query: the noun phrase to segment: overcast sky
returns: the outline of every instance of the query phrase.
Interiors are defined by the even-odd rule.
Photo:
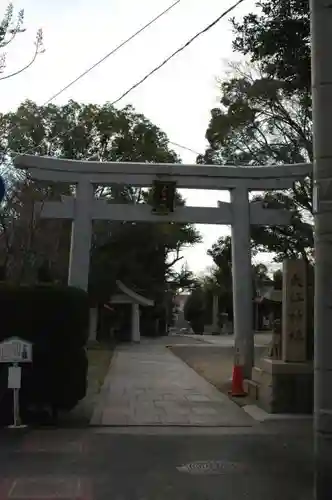
[[[31,56],[36,30],[43,27],[46,52],[38,58],[32,68],[18,76],[1,82],[0,108],[2,112],[15,108],[26,98],[41,104],[122,41],[172,3],[171,0],[68,0],[14,0],[16,10],[24,8],[26,32],[20,35],[8,50],[6,73],[14,71],[27,62]],[[228,16],[196,41],[146,82],[119,103],[119,107],[131,104],[167,133],[170,140],[199,152],[205,152],[205,133],[209,120],[210,110],[218,101],[218,91],[215,79],[224,73],[227,60],[239,59],[238,55],[232,53],[231,44],[232,38],[231,27]],[[183,0],[174,9],[141,35],[56,99],[55,104],[62,104],[71,99],[83,102],[101,103],[112,101],[187,40],[211,22],[232,4],[234,0]],[[220,235],[227,233],[228,229],[222,226],[198,226],[204,237],[204,243],[185,251],[185,258],[193,271],[200,272],[213,263],[205,253]],[[228,192],[186,191],[187,204],[198,206],[216,206],[218,199],[228,200]],[[254,9],[254,1],[248,0],[234,10],[234,15],[240,17]],[[194,163],[197,155],[181,149],[176,149],[185,163]],[[0,9],[5,9],[7,2],[0,0]]]

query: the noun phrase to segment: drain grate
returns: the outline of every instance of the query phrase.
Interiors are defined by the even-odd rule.
[[[177,467],[177,470],[180,472],[199,475],[215,475],[226,474],[232,472],[243,471],[243,464],[233,462],[223,461],[197,461],[192,463],[187,464]]]

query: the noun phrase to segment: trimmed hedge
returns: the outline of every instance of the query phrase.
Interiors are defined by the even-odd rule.
[[[0,285],[0,312],[2,320],[2,327],[0,333],[0,341],[13,336],[20,337],[33,343],[33,364],[22,364],[22,387],[20,391],[20,398],[22,415],[26,415],[30,406],[70,410],[84,397],[86,392],[88,363],[85,348],[88,337],[89,325],[89,305],[88,294],[81,290],[69,287],[46,285],[16,287]],[[6,423],[11,420],[12,398],[12,391],[7,390],[8,365],[0,365],[0,423]]]
[[[2,285],[0,287],[0,314],[1,320],[0,341],[12,336],[17,336],[36,344],[44,345],[45,349],[61,348],[65,342],[68,348],[81,348],[87,343],[89,328],[89,301],[87,293],[77,288],[49,285],[26,286],[18,287]]]

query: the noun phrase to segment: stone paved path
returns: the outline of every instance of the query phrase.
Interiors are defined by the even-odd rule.
[[[118,348],[113,359],[109,373],[105,380],[98,403],[91,421],[91,425],[119,426],[170,425],[199,426],[248,426],[255,425],[255,421],[225,395],[221,393],[182,361],[171,353],[160,341],[148,340],[139,345],[131,345]],[[163,342],[171,342],[170,338]]]

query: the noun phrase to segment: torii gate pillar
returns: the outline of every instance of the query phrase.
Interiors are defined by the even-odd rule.
[[[52,182],[64,182],[76,184],[76,197],[62,197],[61,202],[48,202],[41,204],[40,216],[46,218],[72,219],[72,237],[68,283],[87,291],[88,285],[92,224],[92,220],[104,220],[146,222],[161,222],[215,224],[232,225],[233,291],[235,346],[239,354],[245,377],[250,378],[254,359],[254,342],[253,327],[250,225],[288,225],[290,221],[290,213],[285,210],[271,209],[266,210],[262,203],[249,203],[249,191],[259,191],[291,188],[294,182],[305,178],[312,170],[312,165],[308,164],[254,167],[203,166],[193,165],[157,164],[114,162],[107,163],[84,161],[66,160],[28,155],[22,155],[14,159],[16,167],[28,170],[32,178]],[[226,189],[231,191],[231,203],[219,203],[219,207],[178,207],[174,212],[161,218],[152,212],[148,205],[113,204],[94,197],[94,185],[126,184],[143,187],[151,186],[156,179],[175,182],[178,188],[221,190]],[[136,309],[133,313],[133,320],[138,338],[138,315]]]
[[[232,238],[232,271],[233,293],[233,309],[235,340],[235,349],[238,349],[241,355],[240,363],[243,367],[244,378],[251,378],[252,368],[254,364],[254,345],[253,322],[253,293],[252,282],[251,259],[250,218],[250,207],[247,187],[242,186],[231,190],[231,200],[233,211]]]
[[[80,180],[76,186],[76,194],[74,206],[74,216],[72,222],[71,240],[68,277],[68,284],[82,289],[88,291],[89,268],[90,262],[90,254],[92,230],[91,210],[94,196],[94,188],[92,183],[87,180]]]

